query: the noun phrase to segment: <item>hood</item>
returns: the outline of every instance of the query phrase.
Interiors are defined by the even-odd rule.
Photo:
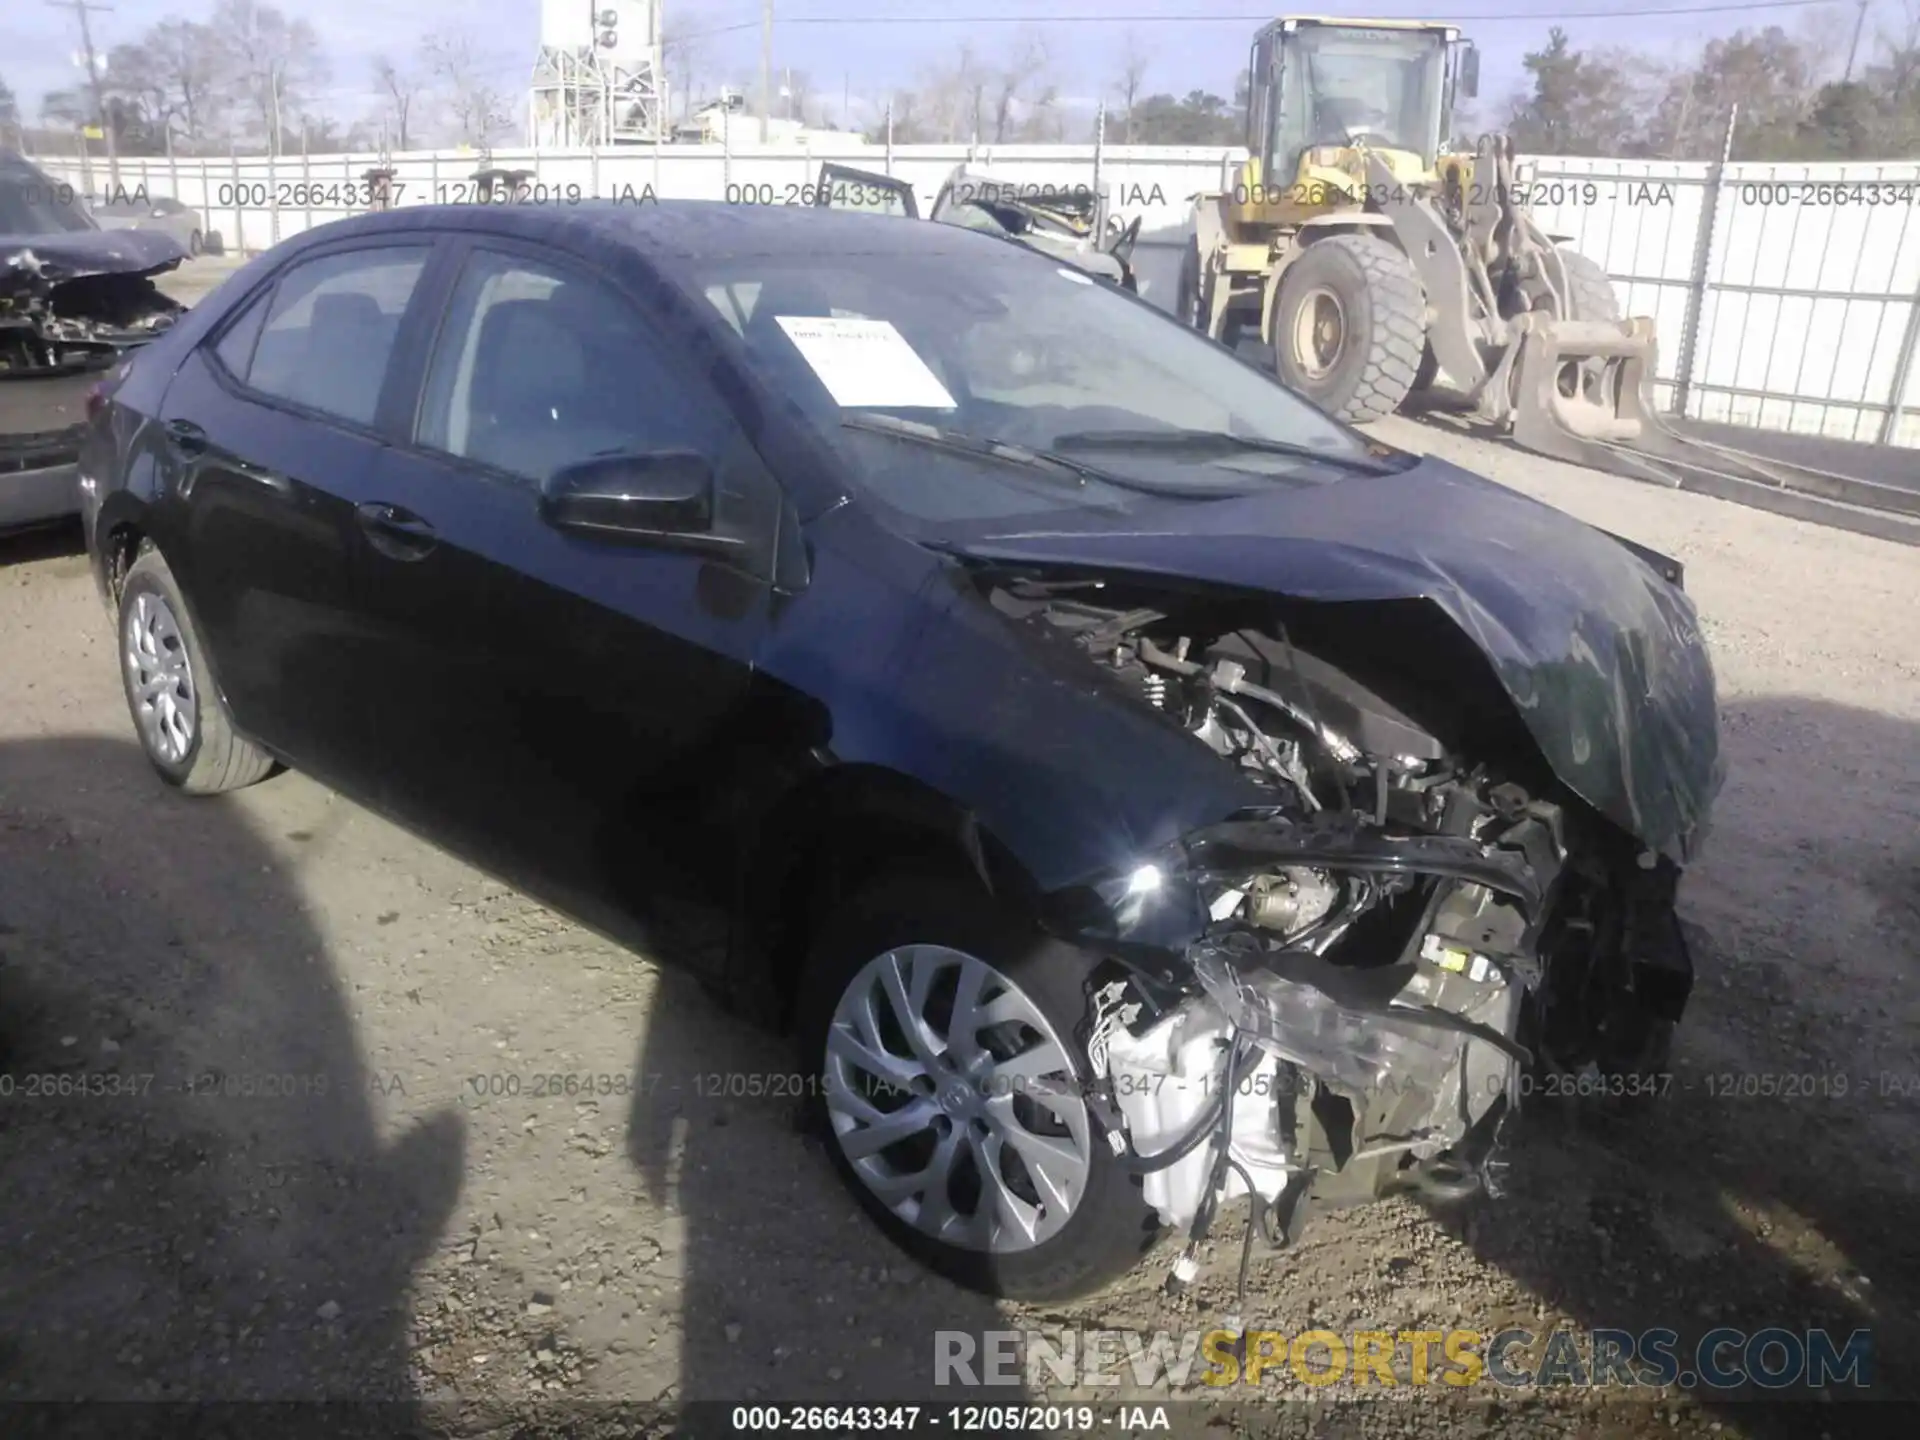
[[[8,235],[0,238],[0,270],[26,275],[48,285],[93,275],[110,274],[150,275],[169,270],[188,257],[180,242],[165,231],[117,229],[49,233],[44,235]]]
[[[1569,788],[1648,847],[1687,860],[1696,850],[1723,778],[1714,676],[1691,600],[1627,545],[1563,512],[1440,460],[1427,459],[1404,471],[1206,503],[1169,505],[1130,531],[1007,531],[950,547],[981,559],[1095,567],[1218,584],[1312,601],[1347,602],[1425,599],[1439,608],[1485,654],[1548,763]]]

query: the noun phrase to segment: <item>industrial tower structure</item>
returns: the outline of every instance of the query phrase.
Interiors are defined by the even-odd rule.
[[[623,144],[658,144],[666,138],[667,98],[661,47],[660,7],[656,0],[541,0],[540,50],[533,71],[528,111],[529,142],[534,148],[607,147]]]

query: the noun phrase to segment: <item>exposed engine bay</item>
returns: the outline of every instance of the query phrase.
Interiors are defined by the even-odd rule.
[[[150,341],[170,326],[186,307],[161,293],[151,277],[160,271],[104,273],[27,246],[0,253],[0,377],[58,372],[110,365],[128,350]]]
[[[1247,774],[1270,799],[1198,832],[1101,892],[1113,918],[1109,953],[1125,955],[1136,940],[1144,958],[1114,964],[1089,996],[1086,1043],[1094,1108],[1164,1224],[1190,1235],[1175,1276],[1187,1278],[1219,1204],[1250,1196],[1247,1246],[1257,1228],[1276,1246],[1297,1234],[1308,1204],[1352,1204],[1405,1188],[1442,1201],[1497,1190],[1497,1142],[1523,1097],[1553,1092],[1631,1102],[1651,1093],[1692,975],[1672,906],[1679,870],[1600,817],[1495,731],[1455,720],[1440,735],[1421,722],[1421,685],[1383,685],[1396,663],[1339,664],[1294,642],[1281,604],[1158,593],[1100,581],[1003,576],[990,600],[1049,645],[1071,645],[1114,686]],[[1149,951],[1172,944],[1178,961],[1155,964]]]

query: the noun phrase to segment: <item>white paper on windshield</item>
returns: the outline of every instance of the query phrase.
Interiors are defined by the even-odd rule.
[[[1059,268],[1058,273],[1065,278],[1079,284],[1090,285],[1094,283],[1090,277],[1078,271],[1066,268]]]
[[[778,322],[840,407],[870,407],[955,409],[957,404],[943,384],[895,328],[886,320],[777,316]]]

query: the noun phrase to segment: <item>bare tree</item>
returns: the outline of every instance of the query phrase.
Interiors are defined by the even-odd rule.
[[[271,154],[281,153],[285,120],[311,102],[313,93],[327,79],[328,69],[314,28],[304,19],[290,19],[278,9],[252,0],[218,0],[210,26],[218,37],[227,78],[235,95],[251,117],[257,118]]]
[[[1877,32],[1878,46],[1884,57],[1875,68],[1882,87],[1900,104],[1910,105],[1920,90],[1920,0],[1907,0],[1900,22],[1893,26],[1880,25]]]
[[[1043,81],[1051,60],[1044,39],[1036,32],[1030,32],[1015,41],[1006,60],[992,80],[992,140],[999,144],[1010,138],[1022,110],[1036,105],[1042,96],[1051,104],[1053,92]]]
[[[461,141],[476,148],[484,148],[511,126],[513,113],[507,96],[488,78],[488,67],[475,50],[468,32],[450,25],[429,34],[421,41],[427,65],[436,81],[454,127]]]
[[[803,125],[813,125],[818,117],[818,103],[815,88],[809,74],[803,71],[786,71],[782,78],[782,88],[785,93],[787,115],[797,120]]]
[[[992,76],[968,43],[963,43],[953,61],[929,71],[920,92],[920,123],[931,137],[940,140],[970,140],[980,137],[987,116],[987,95]],[[899,117],[896,113],[896,135]]]
[[[137,42],[114,45],[107,56],[102,86],[108,112],[116,121],[116,141],[124,138],[125,123],[129,118],[156,134],[162,134],[172,123],[174,108],[168,88],[154,67],[147,63],[144,47]]]
[[[91,100],[78,89],[64,88],[44,92],[40,102],[40,116],[42,124],[68,129],[76,129],[92,120]]]
[[[191,150],[208,149],[222,137],[230,108],[222,86],[228,81],[226,49],[211,26],[172,18],[153,26],[133,42],[116,46],[110,54],[105,85],[109,93],[136,107],[151,123],[170,132],[175,143]]]
[[[1120,71],[1114,87],[1123,111],[1124,143],[1131,144],[1135,142],[1135,116],[1138,103],[1144,89],[1144,78],[1151,62],[1136,33],[1128,32],[1124,39]]]
[[[898,90],[891,96],[893,140],[898,144],[927,143],[939,138],[926,120],[920,96],[914,90]],[[888,119],[884,105],[867,138],[879,141],[886,139]]]
[[[376,84],[382,96],[380,123],[393,141],[394,148],[404,152],[411,148],[412,132],[410,128],[422,82],[421,78],[409,69],[403,69],[388,57],[382,56],[376,59],[373,67]]]

